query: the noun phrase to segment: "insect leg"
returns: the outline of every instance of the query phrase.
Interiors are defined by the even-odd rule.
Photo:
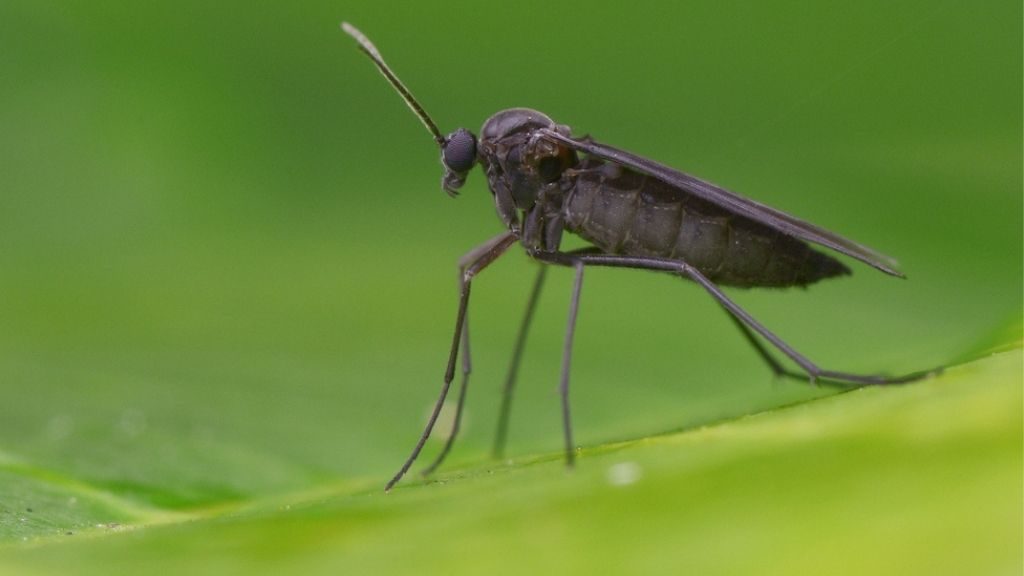
[[[441,451],[435,458],[420,474],[424,477],[429,476],[435,469],[441,465],[450,451],[459,432],[472,365],[469,344],[469,314],[467,309],[463,322],[461,342],[462,350],[461,366],[462,378],[457,401],[455,414],[450,432]],[[460,280],[464,272],[460,267]]]
[[[812,377],[805,373],[798,372],[788,369],[775,359],[749,328],[736,316],[726,309],[729,316],[762,358],[766,362],[777,377],[783,377],[806,382],[812,382]],[[870,384],[891,384],[908,382],[940,373],[941,369],[918,372],[898,377],[870,376],[873,380]],[[826,370],[821,370],[818,376],[824,383],[830,383],[836,380],[842,381],[861,376]]]
[[[571,468],[574,462],[575,450],[572,437],[569,397],[569,382],[572,348],[574,337],[584,270],[584,263],[581,259],[575,262],[575,277],[569,311],[567,328],[563,351],[563,362],[559,389],[562,402],[562,409],[566,457],[566,464]]]
[[[507,232],[497,236],[466,254],[460,261],[459,267],[462,272],[460,276],[460,297],[454,334],[442,388],[426,426],[412,452],[395,475],[385,486],[385,492],[389,491],[404,475],[418,456],[431,432],[442,408],[454,376],[455,366],[466,318],[472,278],[503,254],[516,240],[515,233]]]
[[[431,464],[422,473],[423,477],[431,474],[443,461],[451,449],[460,428],[470,374],[472,370],[469,337],[469,314],[467,309],[463,323],[462,346],[462,381],[451,431],[442,450]],[[504,240],[508,233],[503,233],[493,238],[484,244],[476,248],[460,258],[458,266],[460,287],[461,288],[466,267],[497,244]]]
[[[519,329],[512,357],[505,381],[496,434],[492,451],[493,458],[499,459],[503,457],[506,441],[511,406],[511,402],[520,363],[527,335],[545,278],[547,269],[547,265],[541,264],[534,282],[527,304],[525,313]]]
[[[806,375],[791,372],[785,369],[781,370],[782,375],[814,383],[818,380],[839,384],[879,385],[906,383],[939,373],[941,369],[916,372],[896,377],[891,377],[880,375],[864,375],[824,369],[819,367],[797,351],[761,324],[748,313],[724,294],[721,289],[693,267],[683,263],[679,263],[679,272],[687,276],[705,288],[734,318],[744,328],[751,342],[757,339],[746,330],[751,329],[761,336],[795,362],[805,371]],[[762,347],[756,346],[766,360],[772,357]],[[773,367],[780,367],[773,357],[769,362]]]
[[[941,373],[943,368],[939,368],[895,376],[887,376],[879,374],[856,374],[820,368],[795,351],[793,347],[785,343],[781,339],[759,323],[749,326],[743,318],[733,312],[731,308],[722,303],[725,311],[762,358],[776,375],[812,383],[819,381],[832,384],[899,384],[916,380]],[[807,373],[796,372],[785,367],[775,359],[751,330],[752,326],[760,334],[803,368]],[[705,282],[714,286],[711,281],[701,275],[702,280],[695,281],[706,288]],[[792,353],[803,359],[810,366],[804,366]],[[742,311],[738,304],[731,304]]]
[[[666,271],[688,277],[700,285],[741,324],[759,335],[801,367],[806,374],[804,378],[812,383],[820,379],[828,382],[842,384],[895,384],[913,381],[941,372],[941,368],[913,373],[897,377],[890,377],[874,375],[863,375],[822,369],[797,351],[761,324],[742,308],[722,292],[720,288],[691,266],[682,261],[649,257],[636,257],[599,254],[572,255],[558,252],[545,252],[533,251],[530,256],[549,263],[571,266],[580,261],[587,265],[592,265]]]
[[[807,380],[808,378],[806,375],[789,370],[774,358],[771,354],[746,325],[726,308],[723,307],[727,314],[744,336],[747,341],[754,347],[758,354],[769,366],[776,377],[789,377]]]

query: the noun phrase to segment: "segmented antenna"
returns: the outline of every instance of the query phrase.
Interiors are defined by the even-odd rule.
[[[384,76],[399,93],[410,109],[414,112],[433,135],[434,139],[440,147],[444,148],[445,139],[433,121],[411,93],[386,64],[375,46],[362,32],[347,22],[341,22],[341,29],[357,41],[361,50],[371,59]]]

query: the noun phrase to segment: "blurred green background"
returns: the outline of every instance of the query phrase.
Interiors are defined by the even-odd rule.
[[[534,107],[586,134],[717,182],[898,257],[910,279],[901,282],[854,263],[855,276],[803,290],[733,292],[756,317],[822,366],[841,370],[898,373],[967,359],[986,345],[1019,338],[1022,285],[1021,6],[1019,2],[641,2],[632,4],[303,2],[62,2],[6,0],[0,5],[0,488],[9,503],[46,499],[50,484],[86,490],[99,510],[128,506],[146,518],[273,497],[334,483],[381,484],[411,449],[441,382],[456,304],[456,257],[501,230],[482,174],[474,173],[456,202],[442,194],[437,149],[422,127],[337,24],[344,18],[364,30],[442,128],[478,128],[491,113],[514,106]],[[698,288],[661,275],[594,269],[584,289],[572,374],[577,441],[585,446],[685,429],[833,393],[773,380],[724,315]],[[483,462],[493,434],[501,382],[535,268],[515,251],[479,278],[472,302],[474,373],[463,436],[452,455],[452,465]],[[556,388],[571,273],[551,273],[526,354],[512,420],[510,454],[556,453],[561,444]],[[2,521],[0,539],[38,536],[93,524],[100,512]]]

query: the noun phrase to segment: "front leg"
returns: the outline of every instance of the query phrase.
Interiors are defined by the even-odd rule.
[[[455,328],[443,384],[427,424],[412,452],[400,469],[385,487],[385,492],[389,491],[405,474],[417,458],[430,435],[446,399],[454,374],[460,344],[465,326],[472,278],[492,263],[514,244],[517,238],[513,232],[506,232],[497,236],[466,254],[459,262],[460,273],[459,278],[460,296]],[[457,428],[461,416],[462,400],[468,380],[469,365],[468,358],[464,365],[464,374],[463,387],[453,428]],[[443,459],[454,437],[454,429],[448,443],[438,459]],[[464,343],[468,353],[468,338]]]

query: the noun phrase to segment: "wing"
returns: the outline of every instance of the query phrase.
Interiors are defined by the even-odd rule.
[[[810,242],[824,246],[861,261],[885,273],[899,277],[904,277],[895,259],[829,231],[768,206],[744,197],[698,178],[643,157],[585,138],[572,138],[548,129],[539,129],[539,133],[543,137],[592,156],[616,163],[650,176],[729,211],[758,222],[785,234]]]

